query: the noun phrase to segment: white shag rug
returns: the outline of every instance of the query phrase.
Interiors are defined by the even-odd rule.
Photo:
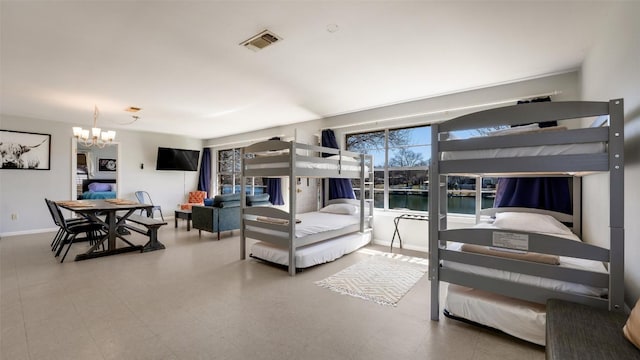
[[[343,270],[323,280],[315,282],[320,286],[336,292],[375,302],[382,305],[396,306],[400,300],[425,274],[428,270],[428,260],[424,259],[397,254],[383,253],[362,261]]]

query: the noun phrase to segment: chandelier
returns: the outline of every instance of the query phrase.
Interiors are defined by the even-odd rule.
[[[87,130],[80,127],[73,127],[73,135],[86,146],[96,146],[102,148],[112,143],[116,136],[116,132],[111,130],[107,131],[101,131],[101,129],[97,127],[97,119],[99,115],[99,111],[96,105],[94,105],[94,110],[93,127],[91,130]]]

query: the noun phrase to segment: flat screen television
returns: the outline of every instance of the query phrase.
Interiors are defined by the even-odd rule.
[[[160,147],[158,148],[156,170],[168,170],[191,171],[197,171],[199,155],[200,151],[196,150],[190,150]]]

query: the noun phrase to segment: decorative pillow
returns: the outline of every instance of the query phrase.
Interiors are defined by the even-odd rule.
[[[625,337],[638,348],[640,349],[640,299],[639,299],[632,310],[628,319],[626,323],[623,328],[623,332]]]
[[[105,183],[100,183],[94,182],[96,183],[90,183],[88,186],[89,191],[94,192],[103,192],[112,191],[111,184]]]
[[[241,202],[239,201],[224,201],[226,202],[214,203],[214,207],[223,208],[240,207]]]
[[[332,204],[320,209],[320,212],[338,214],[353,215],[358,213],[358,211],[359,207],[355,205],[351,204],[343,203],[345,204],[339,203],[341,204]]]
[[[548,233],[562,235],[571,235],[572,233],[570,229],[550,215],[530,213],[512,212],[504,212],[502,213],[497,213],[493,225],[500,228],[505,229],[524,231],[531,232]]]
[[[205,198],[206,198],[206,192],[204,191],[194,191],[189,193],[188,202],[189,203],[203,203]]]
[[[206,198],[208,199],[204,199],[204,205],[207,206],[213,206],[214,202],[214,199],[212,198]]]

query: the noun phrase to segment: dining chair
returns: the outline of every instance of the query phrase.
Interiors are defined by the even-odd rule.
[[[56,251],[61,244],[62,240],[66,235],[65,231],[62,224],[58,221],[58,217],[54,214],[55,212],[55,208],[51,206],[50,202],[53,202],[50,200],[45,198],[45,202],[55,225],[58,226],[58,230],[51,243],[51,251]],[[89,220],[82,218],[66,218],[65,221],[69,226],[74,225],[85,223],[89,223]]]
[[[138,201],[139,202],[143,204],[149,204],[153,206],[151,209],[147,209],[147,216],[150,217],[154,217],[154,214],[155,210],[158,210],[163,221],[164,221],[164,218],[161,210],[161,206],[157,205],[154,205],[152,200],[148,192],[144,191],[137,191],[136,190],[135,195]],[[140,213],[142,216],[142,214],[145,209],[141,209]]]
[[[67,248],[60,262],[63,263],[72,245],[78,234],[83,234],[84,232],[92,245],[102,234],[103,228],[101,224],[95,223],[90,221],[72,224],[68,224],[62,214],[62,212],[56,203],[50,200],[46,200],[51,212],[54,217],[56,222],[60,223],[64,233],[56,252],[55,257],[59,256],[66,242],[68,244]]]

